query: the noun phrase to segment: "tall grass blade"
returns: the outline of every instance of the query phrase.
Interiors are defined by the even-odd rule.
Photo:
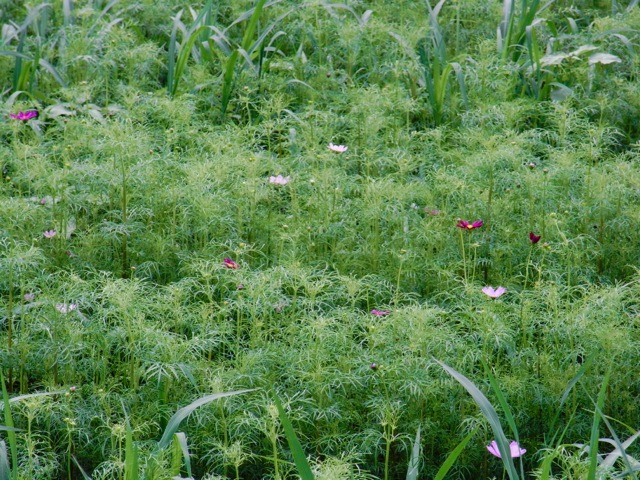
[[[596,480],[596,476],[598,463],[599,426],[601,418],[601,412],[604,405],[608,383],[611,371],[611,369],[609,369],[604,377],[598,397],[594,414],[594,418],[592,426],[589,448],[589,468],[587,476],[587,480]]]
[[[79,470],[84,480],[92,480],[90,476],[86,473],[75,457],[75,456],[70,457],[72,458],[76,466]]]
[[[273,391],[273,399],[278,411],[279,417],[281,422],[299,474],[301,480],[314,480],[314,476],[312,472],[301,445],[296,435],[292,425],[288,417],[285,412],[280,399],[277,394]]]
[[[483,362],[486,374],[488,377],[493,390],[498,400],[498,402],[505,416],[508,425],[516,442],[520,443],[520,440],[518,431],[513,414],[495,377],[486,363]],[[520,456],[520,472],[522,477],[525,479],[522,460]]]
[[[416,480],[418,476],[419,471],[420,457],[421,446],[420,441],[420,435],[421,431],[420,426],[417,431],[412,450],[407,473],[406,480]]]
[[[64,20],[63,21],[65,26],[71,25],[73,22],[73,0],[63,0],[63,16]]]
[[[555,426],[562,412],[562,408],[570,393],[581,378],[582,378],[593,362],[595,355],[592,355],[587,357],[574,377],[570,381],[564,391],[554,417],[550,425],[549,431],[552,432],[555,430]],[[558,432],[559,431],[555,431],[552,438],[548,443],[548,445],[554,445]]]
[[[505,435],[496,411],[484,394],[466,377],[452,368],[440,361],[434,358],[434,359],[442,368],[465,388],[472,397],[491,426],[502,458],[501,459],[509,476],[510,480],[518,480],[519,478],[512,458],[508,441]]]
[[[0,440],[0,480],[10,480],[11,476],[11,470],[8,458],[7,449],[6,444],[4,440]]]
[[[7,434],[11,456],[11,468],[10,466],[11,473],[10,478],[13,480],[17,479],[18,471],[18,460],[17,439],[15,433],[15,431],[9,430]],[[2,369],[0,369],[0,382],[2,385],[2,389],[4,408],[4,413],[5,425],[11,429],[15,427],[11,413],[9,396],[8,394]]]
[[[138,480],[139,476],[139,460],[138,449],[133,440],[133,434],[131,426],[127,417],[126,422],[125,454],[125,463],[124,467],[125,475],[125,480]]]
[[[221,398],[233,396],[253,391],[256,389],[246,389],[235,391],[208,395],[198,399],[187,406],[180,409],[172,416],[168,422],[163,435],[156,447],[156,451],[167,448],[171,443],[173,436],[177,431],[182,421],[186,419],[191,413],[199,407]]]
[[[455,463],[458,457],[471,439],[478,431],[479,427],[470,432],[455,448],[447,457],[445,461],[440,468],[433,480],[445,480],[446,476],[451,468]]]
[[[192,478],[191,459],[187,443],[186,435],[182,432],[177,432],[174,437],[174,445],[177,449],[183,460],[187,472],[188,478]]]
[[[596,409],[600,415],[603,421],[609,430],[613,438],[616,448],[616,449],[609,453],[605,459],[599,465],[600,470],[605,470],[613,466],[617,458],[621,457],[624,464],[627,469],[628,474],[624,476],[631,476],[636,480],[638,479],[626,450],[640,434],[640,430],[626,440],[623,444],[621,441],[607,418],[600,409],[596,405]],[[634,461],[637,467],[637,462]]]

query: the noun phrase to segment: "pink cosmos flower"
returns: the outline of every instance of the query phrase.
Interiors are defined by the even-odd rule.
[[[290,176],[284,177],[281,175],[277,175],[279,176],[270,176],[268,181],[272,184],[279,185],[286,185],[290,180]]]
[[[36,110],[32,110],[32,111],[19,112],[18,114],[10,114],[11,118],[23,121],[27,121],[38,116],[38,112]]]
[[[477,220],[473,222],[472,223],[464,220],[458,220],[458,222],[456,226],[459,228],[471,230],[479,228],[484,225],[483,224],[483,220]]]
[[[500,286],[495,289],[494,288],[489,286],[485,286],[482,290],[483,293],[492,298],[498,298],[504,294],[508,290],[504,287]]]
[[[512,441],[509,446],[510,448],[510,454],[512,458],[516,458],[521,456],[526,453],[526,449],[522,449],[516,441]],[[502,458],[497,444],[494,439],[487,447],[488,451],[493,455],[499,458]]]
[[[66,314],[72,311],[77,309],[77,304],[72,303],[70,304],[56,304],[55,308],[58,311],[62,314]]]
[[[230,269],[237,269],[239,268],[239,264],[233,260],[229,258],[224,258],[223,263],[224,266]]]
[[[529,232],[529,238],[532,244],[535,244],[539,242],[541,238],[541,235],[535,235],[534,232]]]
[[[50,230],[43,232],[43,236],[48,239],[52,238],[57,235],[57,232],[53,230]]]
[[[391,313],[389,310],[380,310],[374,309],[370,311],[373,315],[380,316],[385,316]]]
[[[348,147],[343,145],[335,145],[332,143],[328,143],[330,144],[326,147],[330,150],[337,153],[343,153],[348,150]]]

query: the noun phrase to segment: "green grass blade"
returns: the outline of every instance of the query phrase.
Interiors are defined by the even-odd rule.
[[[416,480],[419,472],[420,454],[421,447],[420,442],[420,435],[421,431],[420,426],[417,431],[414,443],[412,450],[407,473],[406,480]]]
[[[177,432],[174,437],[174,444],[179,451],[181,456],[184,461],[185,466],[187,473],[188,478],[192,477],[191,459],[187,443],[186,435],[182,432]]]
[[[8,458],[6,443],[2,440],[0,440],[0,480],[10,480],[11,476],[11,470]]]
[[[173,436],[177,431],[182,421],[186,419],[191,413],[199,407],[221,398],[233,396],[253,391],[256,389],[245,389],[231,392],[219,393],[205,396],[198,399],[187,406],[180,409],[172,416],[168,422],[163,435],[157,445],[156,450],[160,450],[168,447],[171,443]]]
[[[301,445],[296,435],[292,425],[284,410],[281,402],[277,394],[273,391],[273,399],[278,411],[279,417],[281,422],[298,471],[301,480],[314,480],[314,476],[312,472]]]
[[[587,480],[596,480],[596,475],[598,463],[599,426],[601,417],[601,413],[605,401],[607,388],[611,370],[609,369],[605,375],[603,381],[598,397],[594,414],[594,418],[591,431],[589,454],[589,472],[588,470]]]
[[[241,47],[247,52],[250,48],[255,31],[257,27],[258,21],[264,6],[267,0],[259,0],[255,7],[243,36]]]
[[[11,473],[10,477],[14,480],[17,479],[18,471],[18,460],[17,439],[15,433],[15,431],[9,430],[7,434],[8,436],[9,446],[11,454]],[[11,413],[9,396],[8,394],[2,369],[0,369],[0,382],[2,385],[2,390],[4,406],[4,413],[5,425],[11,429],[15,427]]]
[[[139,462],[138,449],[133,440],[133,433],[128,418],[126,418],[126,428],[125,451],[125,463],[124,467],[125,473],[125,480],[138,480],[139,476]]]
[[[618,436],[607,418],[600,409],[596,405],[596,409],[600,415],[603,421],[609,430],[613,438],[616,448],[614,451],[610,452],[604,460],[600,464],[600,469],[606,469],[613,465],[618,457],[621,457],[626,468],[629,476],[632,476],[635,480],[639,480],[637,476],[626,452],[626,450],[640,433],[640,431],[637,432],[624,443],[621,442]]]
[[[447,457],[445,461],[440,468],[433,480],[444,480],[449,471],[454,464],[458,457],[471,439],[478,431],[479,427],[470,432],[455,448]]]
[[[75,457],[76,456],[73,456],[71,457],[79,470],[84,480],[92,480],[90,476],[86,473]]]
[[[575,376],[571,379],[561,397],[559,406],[548,430],[553,433],[556,424],[562,411],[562,408],[573,388],[584,375],[593,362],[595,355],[592,355],[586,358],[586,359],[579,369]],[[555,432],[548,444],[553,445],[557,436],[557,432]]]
[[[510,480],[518,480],[519,477],[510,453],[510,448],[508,442],[501,425],[500,420],[494,408],[484,394],[466,377],[454,369],[434,358],[434,359],[442,368],[465,388],[472,397],[491,426],[502,458],[501,459],[509,476]]]
[[[177,38],[178,24],[181,23],[180,18],[183,12],[181,9],[174,18],[174,24],[171,33],[168,48],[168,62],[167,66],[168,70],[167,77],[167,87],[170,95],[172,94],[174,82],[176,57],[176,48]]]

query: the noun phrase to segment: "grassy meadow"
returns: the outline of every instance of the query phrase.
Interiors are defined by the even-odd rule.
[[[0,480],[273,479],[361,480],[424,479],[592,480],[639,477],[640,379],[640,7],[638,0],[430,0],[193,0],[50,0],[0,0],[0,384]]]

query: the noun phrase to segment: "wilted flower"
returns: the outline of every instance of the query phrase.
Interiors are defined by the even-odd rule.
[[[268,181],[272,184],[279,185],[286,185],[290,180],[290,176],[284,177],[281,175],[277,175],[279,176],[270,176]]]
[[[52,238],[57,235],[57,232],[53,230],[48,230],[44,232],[43,231],[43,236],[48,239]]]
[[[508,290],[504,287],[500,286],[498,288],[494,289],[493,287],[487,286],[482,289],[483,294],[484,293],[491,298],[497,298],[503,295]]]
[[[23,121],[27,121],[38,116],[38,112],[36,110],[32,110],[30,111],[20,112],[17,114],[10,114],[11,118]]]
[[[35,298],[35,294],[33,293],[25,293],[23,297],[25,301],[30,302],[34,300]]]
[[[521,456],[526,453],[526,449],[522,449],[516,441],[512,441],[509,446],[510,448],[510,454],[512,458],[516,458]],[[497,444],[494,439],[487,447],[488,451],[493,455],[499,458],[502,458]]]
[[[337,153],[343,153],[348,150],[348,147],[343,145],[335,145],[332,143],[328,143],[330,144],[326,147],[330,150]]]
[[[63,314],[66,314],[72,311],[77,309],[77,304],[72,303],[70,304],[56,304],[55,309],[56,307],[56,310]]]
[[[541,238],[541,235],[535,235],[534,232],[529,232],[529,238],[532,244],[534,244],[538,243]]]
[[[237,269],[239,268],[239,264],[233,260],[229,258],[224,258],[223,263],[224,266],[230,269]]]
[[[376,370],[377,370],[379,366],[378,365],[378,364],[374,362],[375,363],[371,363],[370,368],[370,369],[375,371]]]
[[[483,220],[477,220],[473,222],[472,223],[464,220],[458,220],[458,223],[455,225],[459,228],[471,230],[478,228],[479,228],[484,225],[483,224]]]
[[[385,316],[391,313],[389,310],[380,310],[374,309],[370,311],[373,315],[380,316]]]

